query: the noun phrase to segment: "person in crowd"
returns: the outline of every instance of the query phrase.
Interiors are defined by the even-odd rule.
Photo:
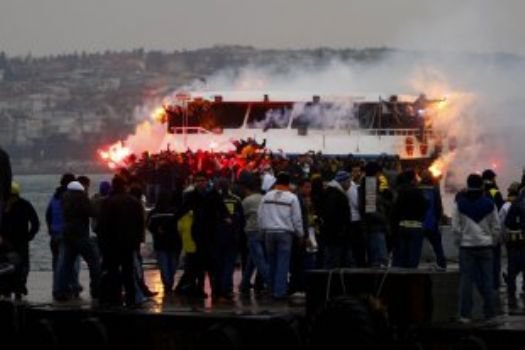
[[[204,290],[204,275],[207,273],[210,283],[212,295],[219,291],[217,271],[218,262],[217,251],[217,230],[220,225],[226,223],[231,219],[220,195],[216,189],[212,186],[206,174],[202,173],[196,173],[194,180],[194,189],[186,194],[181,208],[176,213],[176,218],[181,218],[190,211],[193,211],[192,229],[191,227],[192,238],[196,245],[196,251],[190,264],[186,266],[185,272],[188,283],[180,289],[181,293],[185,294],[191,297],[206,298],[207,294]]]
[[[21,189],[18,183],[13,182],[11,188],[11,194],[5,203],[3,214],[4,216],[0,230],[0,244],[6,247],[10,251],[17,255],[18,261],[13,279],[13,284],[11,289],[14,294],[16,299],[20,300],[22,296],[28,294],[26,283],[30,268],[29,243],[39,231],[40,223],[33,205],[27,200],[20,196]]]
[[[106,181],[101,181],[99,185],[99,191],[92,196],[91,201],[93,212],[93,216],[91,219],[91,228],[94,233],[98,233],[98,219],[100,215],[100,210],[103,202],[109,195],[111,190],[111,186],[110,182]]]
[[[72,276],[71,272],[74,268],[75,261],[79,255],[84,259],[88,266],[90,275],[90,292],[92,298],[98,298],[99,292],[99,286],[101,275],[100,258],[94,243],[90,238],[90,218],[93,214],[91,204],[83,186],[78,181],[74,181],[67,184],[67,189],[62,198],[63,220],[63,238],[59,247],[59,257],[57,267],[54,296],[55,300],[62,301],[71,298],[69,287],[72,283]]]
[[[63,239],[64,220],[63,213],[63,208],[62,204],[63,200],[63,196],[67,189],[67,185],[75,180],[75,175],[71,173],[64,173],[61,178],[59,185],[56,189],[47,207],[45,217],[49,235],[50,237],[50,247],[52,258],[53,281],[58,281],[57,270],[59,253],[59,249]],[[77,257],[70,273],[70,284],[68,293],[76,297],[82,292],[83,288],[79,281],[80,262],[80,258]],[[57,285],[53,283],[53,294],[57,294]]]
[[[503,197],[498,187],[496,182],[496,178],[497,174],[491,169],[487,169],[482,172],[483,186],[484,194],[493,200],[495,204],[498,211],[500,210],[504,203]],[[500,285],[501,273],[501,245],[499,241],[495,241],[493,247],[493,275],[494,281],[493,286],[496,291],[499,290]]]
[[[305,234],[304,240],[295,238],[292,248],[292,253],[290,270],[289,293],[292,297],[303,297],[305,292],[306,287],[305,272],[316,267],[317,252],[318,250],[317,237],[319,234],[319,221],[317,216],[314,211],[311,199],[311,181],[307,178],[299,181],[297,191],[297,196],[299,200],[303,222],[303,230]]]
[[[300,206],[297,196],[290,191],[290,175],[285,172],[280,172],[277,177],[275,187],[264,195],[258,210],[258,226],[264,232],[266,245],[266,250],[270,267],[271,295],[276,300],[282,300],[287,298],[288,277],[292,244],[295,235],[302,240],[304,236],[303,225]]]
[[[483,194],[483,178],[477,174],[470,174],[467,179],[467,190],[457,195],[452,216],[452,231],[456,237],[456,242],[459,247],[460,293],[459,307],[460,323],[471,323],[473,303],[472,294],[473,285],[475,284],[483,299],[485,317],[489,319],[495,317],[495,298],[493,290],[493,246],[495,241],[499,240],[500,226],[498,214],[496,206],[492,200]]]
[[[245,188],[246,193],[245,197],[242,201],[242,205],[245,217],[245,225],[244,230],[248,247],[248,260],[242,275],[240,290],[241,294],[249,295],[252,284],[252,276],[256,270],[261,277],[266,288],[270,286],[269,268],[265,252],[265,241],[263,233],[258,226],[258,210],[263,196],[260,192],[260,182],[255,179],[246,183]]]
[[[381,172],[381,169],[378,163],[371,161],[366,164],[365,169],[365,175],[359,188],[359,201],[361,218],[367,241],[367,248],[368,264],[373,267],[386,267],[388,263],[387,252],[387,237],[390,233],[389,219],[391,211],[393,196]]]
[[[60,243],[63,237],[63,229],[64,221],[63,217],[62,200],[63,195],[67,189],[67,185],[71,182],[75,180],[75,175],[68,173],[64,173],[61,178],[59,187],[57,187],[46,209],[46,223],[48,228],[48,232],[50,236],[50,248],[52,255],[52,267],[54,272],[57,266],[59,247]]]
[[[360,267],[365,267],[367,264],[366,253],[367,249],[366,238],[362,226],[359,198],[359,189],[362,179],[362,169],[361,164],[354,162],[351,166],[351,183],[347,192],[350,208],[350,230],[353,265]]]
[[[483,190],[487,196],[493,200],[498,210],[500,210],[503,204],[504,204],[504,200],[502,195],[496,182],[497,174],[491,169],[487,169],[482,172],[483,186]]]
[[[412,170],[408,170],[400,175],[401,179],[398,182],[398,194],[392,207],[391,220],[392,233],[394,237],[393,259],[392,266],[407,268],[417,268],[421,256],[423,241],[423,223],[426,213],[428,205],[426,200],[422,192],[417,186],[416,173]]]
[[[138,253],[137,250],[141,242],[145,225],[145,219],[142,204],[139,200],[127,192],[126,183],[122,177],[114,176],[111,185],[112,190],[108,198],[102,202],[98,223],[98,239],[101,250],[103,275],[101,281],[100,302],[110,304],[122,304],[122,288],[125,292],[124,301],[127,306],[134,306],[139,304],[144,300],[137,300],[137,292],[138,287],[135,276],[135,258]]]
[[[323,268],[330,269],[344,267],[350,267],[352,263],[350,221],[350,205],[346,193],[350,186],[351,176],[347,171],[340,170],[328,184],[324,192],[323,203],[321,209],[321,227],[320,240],[322,241],[323,253]]]
[[[84,175],[81,175],[77,177],[76,181],[78,181],[84,188],[87,195],[89,196],[91,181],[91,180],[88,176]]]
[[[157,259],[164,291],[164,295],[168,295],[172,293],[174,288],[175,276],[182,247],[182,243],[177,226],[177,221],[175,217],[175,208],[173,204],[170,192],[165,189],[161,189],[158,195],[157,201],[154,208],[148,215],[147,226],[153,237],[153,245]]]
[[[217,229],[217,251],[218,263],[217,279],[217,289],[215,293],[215,299],[221,299],[232,300],[234,296],[233,289],[233,277],[236,261],[240,251],[239,246],[240,238],[243,233],[243,229],[245,224],[245,219],[241,201],[239,197],[232,193],[230,181],[225,178],[219,178],[216,184],[216,188],[220,195],[227,212],[225,220],[219,220],[219,225]]]
[[[182,242],[182,250],[184,253],[184,271],[175,289],[175,293],[181,295],[203,297],[198,293],[200,292],[204,293],[204,274],[197,271],[198,263],[198,256],[196,253],[196,245],[191,233],[193,222],[193,211],[190,210],[178,219],[177,226]],[[185,196],[196,188],[191,184],[183,191],[182,202],[186,201]]]
[[[426,200],[427,205],[427,209],[423,223],[423,227],[424,237],[427,238],[433,249],[436,259],[436,264],[438,269],[443,270],[447,269],[447,263],[442,243],[442,238],[439,225],[443,216],[443,207],[439,185],[428,169],[421,172],[421,180],[419,188]]]
[[[158,292],[150,289],[146,283],[144,274],[143,263],[141,252],[141,247],[145,242],[146,227],[144,225],[142,232],[140,243],[136,248],[137,255],[136,253],[134,260],[134,265],[135,277],[138,288],[136,290],[136,299],[141,303],[152,297],[156,296]],[[140,180],[134,176],[129,179],[129,193],[139,201],[142,206],[142,210],[145,223],[146,217],[146,212],[145,210],[146,200]]]
[[[0,228],[1,230],[3,217],[5,201],[10,197],[11,193],[12,173],[10,159],[8,153],[0,147]],[[14,266],[18,263],[16,255],[9,251],[7,247],[0,242],[0,263],[4,263],[9,264],[9,271],[14,271]],[[11,272],[0,278],[0,294],[5,293],[6,294],[11,292],[10,287],[13,276]]]
[[[1,228],[3,208],[5,202],[10,196],[11,191],[12,175],[11,165],[9,156],[0,146],[0,226]]]
[[[516,288],[516,281],[517,277],[520,273],[525,274],[525,236],[524,232],[525,226],[525,196],[519,193],[520,183],[514,182],[509,186],[507,200],[503,205],[499,212],[499,217],[502,224],[502,241],[505,243],[507,252],[507,275],[505,279],[507,284],[508,305],[512,308],[517,307]]]

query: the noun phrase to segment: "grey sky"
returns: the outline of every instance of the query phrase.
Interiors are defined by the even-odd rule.
[[[141,47],[160,50],[191,49],[219,44],[233,44],[250,45],[261,48],[348,47],[386,46],[399,48],[482,52],[491,51],[504,51],[525,54],[525,25],[521,22],[525,11],[525,1],[519,0],[177,0],[0,0],[0,49],[11,55],[23,55],[30,52],[34,55],[65,53],[75,51],[121,50]]]

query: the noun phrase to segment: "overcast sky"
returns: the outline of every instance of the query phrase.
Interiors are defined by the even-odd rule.
[[[139,48],[169,50],[207,47],[219,44],[232,44],[249,45],[262,48],[356,47],[385,46],[410,49],[487,52],[501,51],[525,54],[524,0],[170,0],[0,0],[0,48],[10,56],[27,54],[42,55],[82,51],[117,50]]]

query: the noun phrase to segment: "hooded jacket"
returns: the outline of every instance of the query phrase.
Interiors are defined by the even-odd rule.
[[[350,204],[347,196],[343,188],[337,181],[334,180],[329,182],[322,199],[322,205],[320,209],[321,213],[321,237],[324,243],[336,243],[349,238],[350,228]]]
[[[456,237],[456,242],[461,248],[488,247],[498,243],[501,228],[497,209],[493,201],[483,194],[481,190],[470,190],[457,196],[452,216],[452,230]]]

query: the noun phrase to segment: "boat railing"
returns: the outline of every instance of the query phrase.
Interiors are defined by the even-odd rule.
[[[419,129],[400,129],[386,128],[384,129],[362,129],[356,130],[360,133],[363,134],[382,136],[417,136],[421,134],[421,130]]]
[[[170,128],[172,134],[212,134],[213,132],[202,127],[171,127],[173,128]]]
[[[384,128],[380,129],[374,128],[368,129],[347,129],[347,133],[351,135],[352,134],[364,135],[381,136],[410,136],[421,137],[421,129],[413,128],[406,128],[402,129],[398,128]],[[434,136],[435,132],[429,129],[425,129],[423,132],[426,137],[430,137]]]
[[[374,128],[368,129],[347,129],[345,130],[347,134],[382,136],[410,136],[421,137],[421,129],[415,128],[384,128],[380,129]],[[211,130],[198,126],[193,127],[173,127],[170,129],[172,134],[222,134],[224,130],[223,128],[215,128]],[[424,132],[425,136],[430,137],[434,136],[434,131],[430,129],[425,129]],[[302,135],[306,136],[309,132],[300,128],[296,131]],[[236,130],[246,129],[244,128],[236,128]],[[253,131],[257,129],[249,129]]]

